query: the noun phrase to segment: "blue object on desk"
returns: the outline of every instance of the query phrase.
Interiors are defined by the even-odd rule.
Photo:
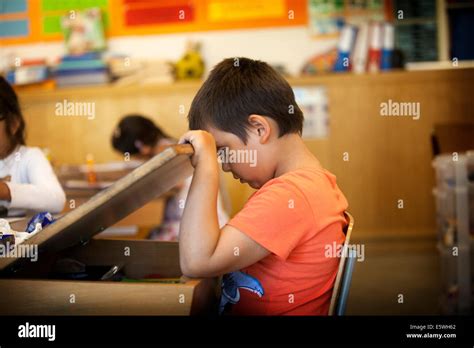
[[[56,221],[50,212],[42,212],[33,216],[31,220],[28,222],[26,232],[31,233],[36,229],[36,226],[39,222],[43,228],[55,222]]]

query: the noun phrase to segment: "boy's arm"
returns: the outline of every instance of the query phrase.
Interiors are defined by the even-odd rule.
[[[179,245],[180,253],[180,263],[183,274],[192,277],[210,277],[241,269],[257,262],[267,256],[270,252],[237,229],[231,226],[225,226],[221,231],[219,228],[217,214],[218,175],[219,171],[217,160],[215,140],[210,133],[203,131],[189,131],[181,137],[180,143],[187,141],[193,145],[195,152],[191,160],[195,170],[180,225]]]

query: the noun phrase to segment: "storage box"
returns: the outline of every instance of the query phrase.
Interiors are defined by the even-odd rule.
[[[472,289],[474,289],[474,165],[474,152],[468,152],[464,154],[449,154],[437,156],[433,162],[436,174],[436,188],[432,189],[435,197],[437,226],[439,240],[438,247],[440,253],[442,284],[441,306],[445,314],[464,313],[470,313],[474,307],[474,299]]]
[[[192,153],[191,145],[176,145],[165,150],[82,205],[67,214],[21,245],[32,250],[36,247],[39,252],[37,262],[24,258],[0,258],[0,313],[8,315],[178,315],[213,313],[216,305],[217,279],[189,279],[181,276],[179,264],[178,244],[171,242],[116,240],[97,240],[92,237],[140,207],[173,187],[192,173],[189,157]],[[90,269],[111,269],[114,265],[121,269],[128,281],[86,280],[56,280],[58,260],[72,259],[85,265]],[[179,278],[174,280],[143,281],[139,280],[150,273],[165,278]]]

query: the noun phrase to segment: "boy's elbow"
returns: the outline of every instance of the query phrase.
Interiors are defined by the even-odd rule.
[[[180,266],[182,274],[187,277],[192,278],[197,278],[212,277],[212,276],[203,263],[194,262],[190,262],[185,260],[182,258],[180,258]]]
[[[192,278],[196,278],[201,276],[199,270],[196,266],[189,262],[188,262],[182,258],[180,258],[180,265],[181,271],[184,276]]]
[[[181,271],[183,276],[191,278],[195,278],[199,277],[199,276],[195,274],[195,271],[186,266],[181,265]]]

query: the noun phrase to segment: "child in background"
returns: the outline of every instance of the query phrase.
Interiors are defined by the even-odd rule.
[[[327,315],[339,263],[337,252],[327,255],[327,249],[335,244],[339,246],[344,242],[345,211],[348,203],[336,184],[336,177],[324,169],[305,145],[301,137],[304,116],[296,103],[292,89],[285,79],[266,63],[245,58],[230,58],[219,63],[213,70],[194,98],[188,115],[190,131],[182,136],[179,143],[190,142],[196,151],[191,159],[195,170],[181,223],[179,240],[181,269],[184,275],[192,277],[211,277],[223,275],[220,311],[232,314],[257,315]],[[232,172],[235,178],[257,190],[238,213],[222,229],[218,226],[215,205],[218,187],[218,164],[216,151],[224,150],[231,154],[256,153],[256,164],[245,161],[252,156],[242,156],[240,161],[222,161],[222,170]]]
[[[112,144],[115,150],[123,154],[127,153],[139,160],[147,160],[163,150],[165,147],[176,143],[176,141],[165,133],[148,118],[141,115],[128,115],[121,119],[112,136]],[[150,234],[150,239],[164,241],[176,241],[178,238],[180,221],[182,216],[184,206],[181,202],[185,202],[188,193],[192,178],[190,177],[177,187],[177,193],[168,199],[166,205],[163,223],[155,230]],[[219,225],[222,226],[228,221],[228,216],[219,200],[217,207]]]
[[[0,76],[0,207],[8,208],[8,215],[15,215],[24,211],[47,211],[53,213],[61,212],[65,203],[65,194],[55,175],[49,162],[43,153],[39,148],[25,146],[25,122],[23,118],[17,97],[13,89],[4,78]]]

